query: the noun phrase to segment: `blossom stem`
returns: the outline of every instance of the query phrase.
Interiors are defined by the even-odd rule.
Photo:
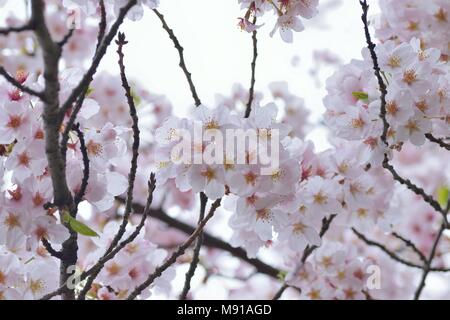
[[[153,283],[155,279],[161,276],[164,271],[165,271],[176,262],[177,258],[184,254],[186,250],[195,240],[201,233],[203,229],[209,220],[213,217],[216,210],[221,204],[221,199],[217,199],[217,200],[213,202],[208,213],[188,239],[181,245],[178,248],[171,256],[169,259],[168,259],[159,267],[140,285],[136,287],[128,297],[127,300],[132,300],[136,298],[139,294]]]

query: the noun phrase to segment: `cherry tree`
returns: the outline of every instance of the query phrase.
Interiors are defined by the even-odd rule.
[[[319,0],[237,0],[243,15],[237,19],[238,28],[247,33],[253,49],[249,54],[250,88],[235,84],[230,95],[218,95],[216,106],[204,106],[183,50],[182,42],[158,8],[160,0],[30,0],[28,18],[7,17],[6,26],[0,29],[0,188],[0,299],[133,299],[166,298],[195,299],[199,290],[210,282],[219,283],[229,299],[418,299],[434,292],[429,280],[432,276],[442,280],[448,279],[450,158],[450,90],[449,43],[450,3],[445,0],[379,0],[381,13],[370,18],[368,1],[361,0],[361,31],[367,40],[361,57],[344,64],[330,51],[315,52],[317,70],[320,64],[331,64],[336,70],[326,83],[324,123],[329,131],[331,148],[320,152],[305,136],[313,128],[305,102],[283,82],[272,82],[268,104],[255,87],[257,76],[258,37],[279,37],[286,42],[294,42],[295,32],[308,32],[304,21],[316,18]],[[126,35],[119,31],[125,20],[138,24],[144,14],[155,14],[179,56],[179,66],[186,79],[195,107],[187,118],[176,117],[170,99],[131,79],[126,69]],[[97,69],[106,54],[116,55],[118,75]],[[204,228],[212,224],[232,229],[230,238]],[[200,285],[190,285],[201,268],[204,276]],[[448,287],[437,296],[448,299]],[[183,273],[179,291],[176,285],[178,274]],[[274,16],[276,21],[272,29],[268,22]],[[177,217],[169,213],[174,210],[181,212]]]

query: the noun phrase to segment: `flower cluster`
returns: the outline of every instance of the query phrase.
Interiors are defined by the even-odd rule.
[[[412,0],[401,0],[397,1],[385,0],[380,0],[381,13],[376,19],[376,35],[381,41],[394,40],[399,44],[403,42],[408,42],[415,37],[420,39],[422,49],[437,48],[441,51],[446,60],[450,52],[448,44],[450,35],[449,31],[450,11],[450,4],[444,0],[432,0],[428,1]]]
[[[388,143],[400,149],[402,144],[408,141],[418,146],[422,145],[425,141],[425,134],[430,133],[440,136],[449,136],[449,104],[448,100],[449,80],[448,66],[440,61],[440,52],[436,49],[421,50],[418,39],[414,39],[407,43],[397,45],[392,41],[388,41],[376,47],[376,51],[384,80],[387,84],[386,108],[386,119],[389,125],[387,136]],[[354,60],[349,64],[339,69],[327,82],[328,95],[324,99],[324,103],[327,110],[325,116],[327,125],[337,136],[346,140],[358,141],[371,150],[370,163],[379,165],[385,151],[380,138],[383,131],[383,125],[380,115],[380,94],[378,88],[378,83],[373,72],[372,61],[368,50],[363,50],[364,61]]]
[[[280,36],[284,41],[289,43],[293,42],[293,31],[298,32],[303,31],[304,27],[301,18],[310,19],[316,15],[317,13],[318,0],[279,0],[275,1],[269,0],[238,0],[241,5],[241,8],[247,10],[245,16],[239,19],[238,27],[248,32],[252,32],[263,25],[256,25],[256,19],[265,15],[270,12],[271,12],[277,16],[277,21],[273,29],[270,34],[272,36],[279,30]]]
[[[245,247],[250,256],[254,256],[262,246],[270,244],[278,233],[278,241],[284,241],[293,251],[300,252],[308,245],[320,245],[321,241],[319,234],[322,219],[332,214],[339,214],[339,219],[343,224],[356,226],[367,229],[373,226],[379,221],[388,205],[393,182],[381,172],[364,168],[366,155],[364,149],[360,148],[358,158],[354,154],[354,147],[340,146],[340,152],[327,151],[319,154],[315,153],[312,143],[305,143],[298,138],[288,136],[292,131],[289,126],[276,122],[277,108],[274,103],[261,107],[256,107],[247,119],[238,117],[226,107],[220,106],[212,110],[200,105],[194,112],[195,120],[182,119],[171,117],[156,131],[157,146],[156,150],[157,182],[163,184],[169,179],[174,179],[178,188],[182,191],[204,192],[212,201],[226,195],[227,209],[234,213],[230,220],[230,225],[233,231],[232,245]],[[226,149],[220,157],[224,162],[209,163],[177,161],[184,156],[178,147],[188,135],[194,135],[199,128],[196,122],[200,122],[200,128],[213,135],[227,137],[223,139],[206,139],[187,144],[194,155],[190,159],[204,159],[217,144],[226,144],[230,138],[225,132],[229,130],[256,131],[260,142],[272,139],[276,132],[279,136],[276,147],[271,143],[271,152],[278,150],[279,164],[263,174],[264,165],[253,159],[259,159],[261,148],[240,150],[236,156],[235,149]],[[245,162],[238,162],[241,154]]]

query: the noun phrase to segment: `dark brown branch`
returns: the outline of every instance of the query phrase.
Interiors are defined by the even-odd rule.
[[[207,215],[206,216],[187,240],[181,245],[178,248],[171,256],[169,259],[168,259],[151,274],[142,284],[136,287],[128,297],[127,300],[133,300],[154,282],[154,280],[161,276],[163,272],[173,265],[180,256],[184,254],[187,248],[192,244],[202,231],[205,226],[209,220],[213,217],[216,210],[221,204],[221,198],[213,202]]]
[[[188,70],[185,62],[184,55],[184,49],[181,45],[178,39],[175,35],[173,31],[168,25],[163,15],[157,9],[153,9],[154,12],[160,20],[162,24],[163,28],[168,34],[178,52],[180,61],[179,66],[182,70],[187,80],[192,96],[197,107],[201,105],[201,101],[197,93],[196,88],[193,82],[191,73]],[[195,272],[197,265],[199,261],[199,255],[202,244],[203,236],[203,232],[201,231],[196,243],[194,251],[193,258],[186,276],[184,287],[180,295],[180,299],[185,299],[186,296],[190,288],[190,282]],[[208,199],[202,191],[200,194],[200,207],[199,222],[204,218],[205,210]]]
[[[358,231],[354,228],[352,228],[352,230],[357,237],[368,245],[376,247],[383,251],[386,254],[392,259],[400,263],[410,267],[423,270],[425,268],[421,265],[419,265],[405,259],[399,256],[394,252],[390,250],[384,245],[380,243],[373,240],[369,239],[364,235]],[[430,271],[435,272],[450,272],[450,268],[430,268]]]
[[[376,45],[372,42],[371,37],[369,30],[369,25],[367,17],[369,7],[366,0],[360,1],[363,12],[361,18],[364,25],[364,29],[367,46],[369,50],[373,64],[373,70],[378,82],[379,90],[381,94],[380,98],[381,104],[379,116],[382,121],[383,125],[383,131],[381,137],[381,141],[388,147],[387,136],[389,125],[386,116],[386,102],[387,88],[385,83],[384,83],[378,61],[378,58],[375,52]]]
[[[389,128],[389,124],[386,118],[386,101],[387,87],[383,80],[377,57],[375,50],[375,45],[371,39],[371,36],[369,30],[369,25],[367,17],[369,7],[366,0],[361,0],[360,2],[363,12],[361,17],[364,27],[365,36],[367,44],[373,64],[374,73],[378,81],[379,89],[381,94],[380,98],[381,102],[379,116],[383,124],[383,131],[380,137],[381,140],[386,147],[388,146],[387,135]],[[433,197],[429,195],[421,188],[412,183],[409,179],[405,179],[401,177],[390,163],[386,151],[384,154],[383,167],[389,171],[395,180],[402,184],[415,193],[420,196],[438,212],[442,215],[446,224],[448,224],[446,215],[437,201],[433,199]]]
[[[336,216],[336,214],[333,214],[328,217],[323,218],[321,230],[320,229],[319,236],[322,238],[329,229],[332,222]],[[308,245],[303,252],[300,265],[298,269],[302,268],[303,266],[306,262],[308,258],[318,247],[319,246],[310,246]],[[272,300],[276,300],[280,299],[285,290],[289,288],[290,286],[285,282],[276,293],[273,297]]]
[[[256,29],[252,32],[253,54],[253,59],[251,65],[251,82],[249,92],[249,98],[246,106],[245,117],[246,118],[250,117],[251,109],[254,97],[254,88],[256,80],[255,76],[256,68],[256,62],[258,54],[257,45],[257,31]],[[253,20],[253,24],[256,24],[256,15]]]
[[[446,228],[446,224],[444,220],[441,226],[440,230],[439,230],[434,242],[433,245],[432,249],[428,258],[425,264],[424,265],[422,276],[419,285],[416,290],[414,296],[414,300],[418,300],[425,286],[427,277],[430,271],[432,271],[431,265],[435,256],[437,247],[443,233]]]
[[[86,146],[83,132],[81,131],[79,123],[73,127],[77,134],[80,144],[80,150],[82,154],[83,164],[84,165],[83,172],[83,176],[79,191],[75,194],[74,201],[76,207],[81,202],[84,197],[88,184],[90,172],[90,163]]]
[[[418,256],[422,261],[422,262],[426,263],[427,260],[425,256],[417,247],[411,240],[407,239],[395,232],[393,232],[392,235],[396,238],[402,241],[405,245],[413,250]]]
[[[146,205],[143,212],[140,222],[131,235],[127,238],[119,243],[112,251],[105,255],[93,266],[83,274],[83,277],[86,277],[90,275],[85,285],[79,295],[78,300],[84,300],[87,293],[90,289],[96,277],[104,267],[105,263],[109,261],[115,257],[124,247],[135,240],[135,239],[140,233],[145,224],[150,208],[153,198],[153,193],[156,187],[156,182],[154,173],[152,173],[149,178],[148,187],[149,192]]]
[[[228,243],[204,231],[203,234],[203,244],[208,247],[225,251],[251,265],[259,272],[267,275],[276,279],[280,272],[279,270],[257,259],[248,258],[244,249],[233,247]],[[159,220],[171,227],[189,235],[195,231],[195,228],[190,225],[171,217],[163,211],[159,209],[149,210],[149,216]],[[135,203],[133,205],[133,212],[137,214],[142,213],[144,209],[142,205]],[[120,197],[116,197],[116,201],[123,204],[125,203],[125,199]]]
[[[43,0],[32,0],[32,15],[31,19],[35,25],[34,32],[39,44],[43,51],[44,69],[44,106],[43,115],[45,135],[45,149],[53,190],[54,203],[60,210],[61,214],[68,212],[75,217],[76,211],[73,206],[73,200],[72,195],[68,187],[66,177],[65,164],[60,153],[59,140],[59,130],[60,126],[58,122],[60,85],[59,80],[59,62],[61,55],[61,48],[53,40],[47,27],[45,20],[45,4]],[[75,272],[68,272],[69,268],[76,264],[77,260],[77,233],[72,230],[66,225],[69,230],[70,236],[62,245],[62,257],[60,267],[60,285],[65,284],[69,278]],[[74,299],[74,290],[66,287],[61,291],[63,300]]]
[[[113,240],[107,252],[108,253],[115,247],[123,235],[130,215],[132,210],[133,196],[134,185],[136,177],[137,167],[137,163],[139,155],[140,136],[139,121],[135,104],[132,94],[131,89],[126,76],[124,61],[123,46],[127,44],[124,33],[119,33],[116,43],[118,46],[117,52],[119,56],[118,66],[119,66],[122,85],[124,89],[129,109],[130,116],[132,120],[133,141],[132,148],[132,156],[130,169],[128,177],[128,185],[125,208],[125,211],[122,223],[116,236]]]
[[[87,92],[87,88],[78,98],[76,102],[75,106],[72,111],[62,134],[61,139],[61,152],[64,163],[66,160],[67,146],[70,136],[70,132],[72,129],[76,120],[78,114],[84,102]]]
[[[73,26],[72,29],[71,27],[65,36],[64,36],[62,40],[61,40],[57,43],[60,48],[62,49],[68,42],[73,35],[75,31],[75,29]]]
[[[99,3],[100,10],[100,14],[99,31],[97,37],[97,41],[96,52],[98,51],[99,47],[100,46],[105,34],[107,25],[106,18],[106,10],[104,0],[100,0]]]
[[[44,247],[50,255],[59,259],[62,259],[62,254],[61,252],[54,249],[51,244],[46,238],[42,238],[41,241]]]
[[[162,24],[163,28],[168,34],[178,52],[180,60],[179,65],[183,71],[185,75],[189,85],[190,90],[196,106],[201,105],[201,101],[197,93],[195,86],[193,82],[191,73],[188,70],[186,66],[184,56],[184,52],[183,54],[184,49],[179,42],[173,31],[167,24],[163,15],[157,10],[153,9],[154,13],[158,16]]]
[[[43,92],[38,92],[26,86],[19,82],[7,72],[4,68],[0,66],[0,74],[11,84],[21,91],[37,97],[41,99],[43,101],[45,101],[45,97]]]
[[[201,231],[196,241],[195,246],[193,253],[193,257],[186,275],[184,286],[181,293],[179,297],[180,300],[185,300],[190,289],[191,280],[195,273],[195,271],[199,262],[199,256],[203,241],[203,231]],[[208,200],[205,194],[202,192],[198,195],[200,195],[200,212],[198,222],[199,225],[204,218],[207,202]]]
[[[413,183],[408,179],[401,177],[395,169],[389,162],[387,154],[384,154],[383,167],[388,170],[396,181],[405,186],[416,194],[422,197],[424,201],[428,203],[432,208],[443,216],[445,225],[448,225],[447,217],[446,214],[437,201],[431,196],[427,194],[424,190]]]
[[[79,277],[79,281],[84,281],[88,277],[92,275],[97,275],[101,271],[104,266],[106,262],[114,258],[116,254],[122,250],[125,246],[135,240],[144,226],[145,222],[151,211],[150,207],[153,199],[153,192],[156,186],[155,174],[151,173],[148,185],[149,192],[146,205],[143,209],[142,216],[140,222],[131,235],[121,242],[108,254],[99,259],[99,261],[93,266],[87,270],[82,273]],[[62,293],[66,286],[65,284],[56,290],[42,297],[40,300],[48,300]],[[92,281],[88,286],[88,282],[79,295],[78,300],[84,299],[87,292],[92,284]]]
[[[34,30],[35,26],[34,27],[34,22],[35,21],[31,20],[29,22],[21,26],[16,27],[12,27],[0,28],[0,35],[8,35],[11,33],[17,33],[26,31],[30,31]]]
[[[431,133],[427,133],[426,135],[425,133],[426,138],[430,141],[437,144],[441,147],[445,149],[450,151],[450,144],[445,142],[444,141],[443,139],[434,137]]]
[[[135,104],[132,96],[131,89],[126,76],[125,69],[123,47],[128,43],[125,38],[125,34],[119,32],[116,42],[118,46],[117,52],[119,57],[118,63],[120,71],[120,75],[122,84],[129,107],[129,111],[132,122],[133,139],[132,150],[132,156],[130,169],[128,177],[128,184],[125,207],[125,210],[121,225],[120,225],[117,233],[114,237],[109,246],[100,260],[105,259],[115,248],[124,235],[132,209],[134,186],[136,178],[137,167],[137,163],[139,155],[140,136],[139,121]],[[80,298],[84,299],[85,295],[90,289],[91,286],[96,277],[101,270],[99,267],[91,276],[80,294]],[[150,185],[148,187],[154,189],[154,186]]]
[[[125,6],[121,8],[117,17],[116,20],[98,48],[97,52],[96,52],[89,68],[79,83],[73,90],[67,99],[62,106],[60,111],[59,118],[60,123],[61,123],[67,110],[71,108],[73,104],[79,96],[86,92],[92,80],[103,57],[106,53],[108,48],[115,36],[126,15],[131,8],[137,3],[137,0],[129,0]]]

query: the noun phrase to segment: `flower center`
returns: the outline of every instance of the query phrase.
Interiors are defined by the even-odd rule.
[[[415,82],[417,81],[417,75],[414,69],[409,69],[405,71],[403,75],[403,81],[409,85],[411,85]]]
[[[18,160],[20,165],[27,167],[28,167],[30,163],[30,159],[27,153],[25,152],[21,153],[23,154],[18,155]]]
[[[388,66],[390,66],[392,68],[397,68],[401,66],[401,58],[395,55],[392,55],[388,60]]]
[[[94,156],[98,156],[102,153],[103,149],[102,145],[91,140],[90,140],[87,145],[86,147],[88,151],[88,153]]]
[[[386,105],[386,110],[387,114],[394,116],[396,115],[399,110],[397,103],[394,101],[388,101]]]
[[[421,111],[425,113],[426,110],[430,108],[429,107],[426,101],[425,100],[421,100],[415,104],[417,108]]]
[[[20,116],[14,115],[15,116],[10,116],[9,123],[8,121],[7,127],[14,129],[16,129],[21,126],[22,122],[22,120]]]
[[[206,178],[208,182],[209,182],[214,179],[215,179],[216,175],[214,170],[210,168],[207,168],[206,171],[202,172],[202,176]]]
[[[245,180],[248,185],[250,185],[254,186],[256,182],[257,177],[254,173],[250,171],[251,172],[246,173],[244,176]]]
[[[313,196],[314,202],[314,203],[319,204],[321,205],[326,203],[327,201],[327,197],[321,192],[318,193]]]
[[[41,280],[39,279],[35,281],[33,280],[31,280],[30,285],[29,287],[33,294],[35,294],[43,290],[45,286],[44,282]]]
[[[18,215],[12,214],[14,213],[9,213],[7,217],[5,218],[4,222],[5,224],[8,228],[10,230],[16,227],[20,227],[21,225],[19,220]]]

